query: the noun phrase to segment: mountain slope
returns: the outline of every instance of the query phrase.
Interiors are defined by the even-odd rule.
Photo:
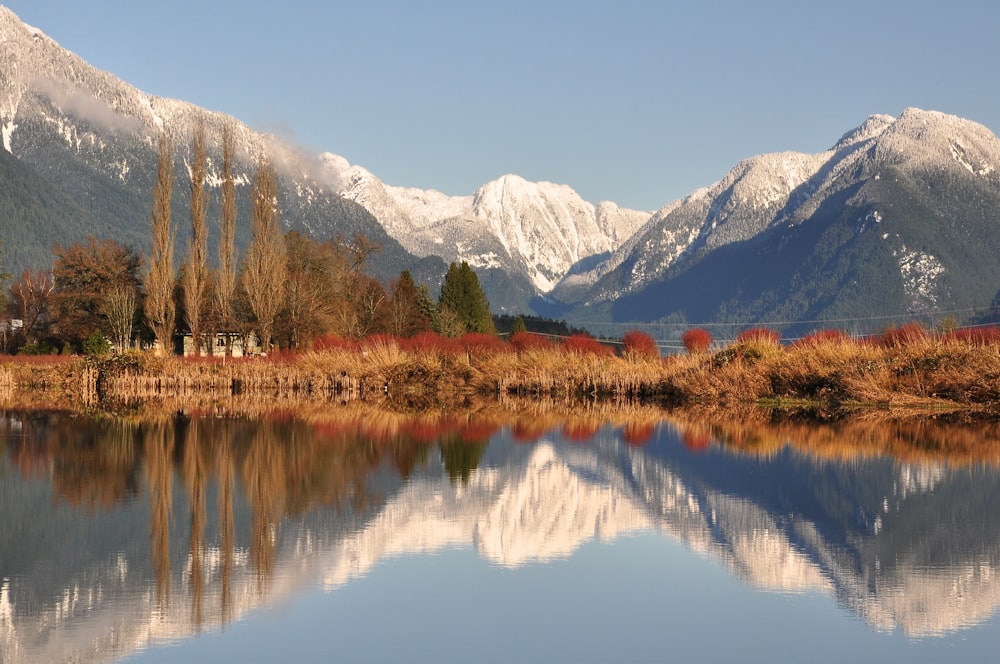
[[[273,136],[258,133],[232,118],[182,102],[148,95],[104,72],[95,69],[36,29],[24,24],[9,10],[0,6],[0,134],[3,148],[45,181],[37,186],[53,189],[77,204],[89,218],[102,220],[93,226],[93,235],[110,235],[145,252],[148,248],[152,185],[156,170],[156,137],[164,131],[173,139],[175,163],[174,217],[181,252],[186,243],[188,170],[192,129],[204,122],[209,163],[208,187],[218,187],[223,125],[232,125],[235,140],[239,220],[237,246],[244,247],[249,241],[249,182],[258,154],[267,153],[278,169],[282,218],[287,227],[305,230],[320,240],[361,233],[382,245],[382,252],[375,260],[374,273],[385,279],[408,267],[425,280],[439,280],[446,266],[439,261],[420,260],[407,253],[364,208],[336,194],[314,159],[297,152]],[[12,250],[39,268],[47,265],[35,250]],[[53,211],[47,221],[51,225],[71,224],[67,215]],[[209,209],[210,228],[215,232],[218,210]],[[0,180],[0,188],[12,190],[13,181]],[[5,239],[12,245],[21,243],[20,236]]]
[[[832,323],[864,332],[908,316],[969,315],[969,310],[987,308],[1000,287],[1000,236],[996,232],[1000,206],[1000,141],[982,125],[936,112],[908,109],[898,118],[875,115],[825,153],[767,155],[742,162],[722,181],[656,213],[647,225],[603,265],[591,269],[597,276],[593,288],[580,292],[579,277],[557,287],[552,293],[592,317],[597,310],[610,320],[685,323],[772,324],[794,334]]]

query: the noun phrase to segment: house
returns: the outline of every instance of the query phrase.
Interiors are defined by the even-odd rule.
[[[262,355],[262,349],[256,334],[251,332],[246,340],[242,334],[229,332],[202,334],[203,342],[201,349],[201,355],[206,356],[221,357],[225,356],[227,339],[232,346],[232,357],[242,357],[252,355]],[[195,355],[195,343],[191,333],[184,333],[174,335],[174,354],[187,357]],[[245,341],[249,342],[248,347],[244,347]]]

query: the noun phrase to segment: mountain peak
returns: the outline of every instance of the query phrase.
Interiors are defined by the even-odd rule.
[[[867,140],[877,137],[896,121],[896,117],[886,114],[875,114],[870,116],[859,126],[844,134],[833,147],[834,152],[846,148],[851,147]]]

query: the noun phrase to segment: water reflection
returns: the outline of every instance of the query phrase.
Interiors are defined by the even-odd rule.
[[[610,541],[629,533],[657,531],[726,566],[734,575],[761,589],[784,592],[820,591],[878,629],[937,636],[989,619],[1000,603],[1000,586],[994,574],[1000,558],[1000,474],[984,448],[996,449],[994,430],[921,420],[882,428],[862,421],[827,426],[740,422],[656,422],[640,417],[611,426],[595,415],[562,422],[535,416],[508,421],[467,416],[379,417],[363,413],[301,419],[285,412],[258,419],[175,416],[136,420],[95,420],[49,412],[10,412],[0,419],[0,583],[0,661],[107,660],[235,621],[252,609],[318,586],[338,589],[391,556],[471,547],[493,564],[511,569],[568,557],[588,540]]]

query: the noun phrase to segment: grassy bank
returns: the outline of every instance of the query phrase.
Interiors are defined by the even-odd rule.
[[[0,401],[32,399],[58,404],[131,404],[151,400],[176,399],[187,402],[260,401],[268,404],[362,400],[388,402],[399,411],[460,403],[470,395],[541,397],[574,400],[584,397],[627,400],[652,400],[667,406],[710,409],[747,406],[808,407],[819,411],[864,408],[972,409],[1000,416],[1000,345],[990,337],[912,335],[860,341],[841,335],[818,336],[790,346],[780,345],[766,335],[751,336],[719,350],[660,358],[648,352],[613,353],[598,344],[507,343],[485,335],[471,335],[458,341],[426,338],[419,342],[381,337],[303,353],[241,360],[160,358],[138,353],[101,358],[0,358]]]

